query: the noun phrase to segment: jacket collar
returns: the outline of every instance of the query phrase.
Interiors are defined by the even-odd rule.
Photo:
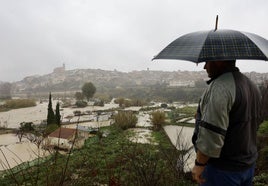
[[[222,75],[229,72],[239,72],[240,71],[239,68],[235,67],[229,69],[227,69],[220,74],[216,76],[211,78],[210,80],[206,81],[206,82],[208,85],[213,81]]]

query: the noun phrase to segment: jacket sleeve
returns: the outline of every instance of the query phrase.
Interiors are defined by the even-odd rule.
[[[196,142],[196,146],[198,150],[199,150],[204,154],[210,157],[217,158],[220,156],[221,150],[224,144],[225,137],[229,123],[229,113],[232,107],[234,100],[234,92],[235,86],[231,86],[227,88],[224,84],[213,82],[203,96],[201,104],[202,119],[200,124],[199,129],[198,137]]]

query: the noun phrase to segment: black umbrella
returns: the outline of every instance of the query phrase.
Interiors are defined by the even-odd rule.
[[[152,59],[175,59],[191,61],[196,63],[208,61],[225,60],[247,59],[264,60],[268,60],[268,40],[257,35],[252,33],[243,32],[232,30],[217,30],[217,25],[215,29],[216,30],[194,32],[182,36],[177,39],[171,43],[165,48],[157,55]]]

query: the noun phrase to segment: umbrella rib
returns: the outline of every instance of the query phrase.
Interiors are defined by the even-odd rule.
[[[267,40],[257,35],[245,32],[240,32],[244,35],[254,44],[256,45],[259,50],[266,58],[265,60],[267,61],[268,59],[268,46],[266,45],[262,45],[262,43],[260,39],[259,41],[259,38],[268,42]],[[257,42],[260,42],[258,43],[257,44],[255,39],[254,41],[253,36],[256,40],[257,38]],[[266,52],[262,50],[265,48],[266,48]]]
[[[202,46],[202,48],[199,52],[198,56],[197,57],[196,63],[199,63],[204,61],[200,59],[200,55],[202,52],[204,47],[204,43],[206,42],[208,35],[212,32],[214,32],[214,30],[210,30],[209,32],[208,30],[206,37],[203,42],[201,46]]]

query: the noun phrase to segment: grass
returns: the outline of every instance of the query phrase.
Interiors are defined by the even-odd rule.
[[[168,115],[169,119],[170,117],[171,124],[183,126],[194,127],[194,124],[192,124],[184,122],[177,122],[180,120],[184,118],[194,118],[196,113],[197,107],[195,106],[187,106],[182,108],[178,108],[176,109],[171,111]]]
[[[82,149],[78,149],[71,152],[65,175],[63,173],[66,162],[69,155],[54,155],[44,162],[39,161],[39,165],[32,166],[17,172],[13,175],[8,173],[4,178],[0,179],[1,185],[95,185],[99,184],[118,185],[193,185],[191,181],[187,180],[180,174],[176,171],[176,157],[179,153],[172,145],[167,137],[162,130],[153,133],[155,140],[159,145],[141,144],[131,142],[127,139],[128,131],[124,131],[112,126],[100,129],[105,133],[109,133],[108,137],[100,138],[96,136],[88,139]],[[16,180],[12,179],[15,175]]]

